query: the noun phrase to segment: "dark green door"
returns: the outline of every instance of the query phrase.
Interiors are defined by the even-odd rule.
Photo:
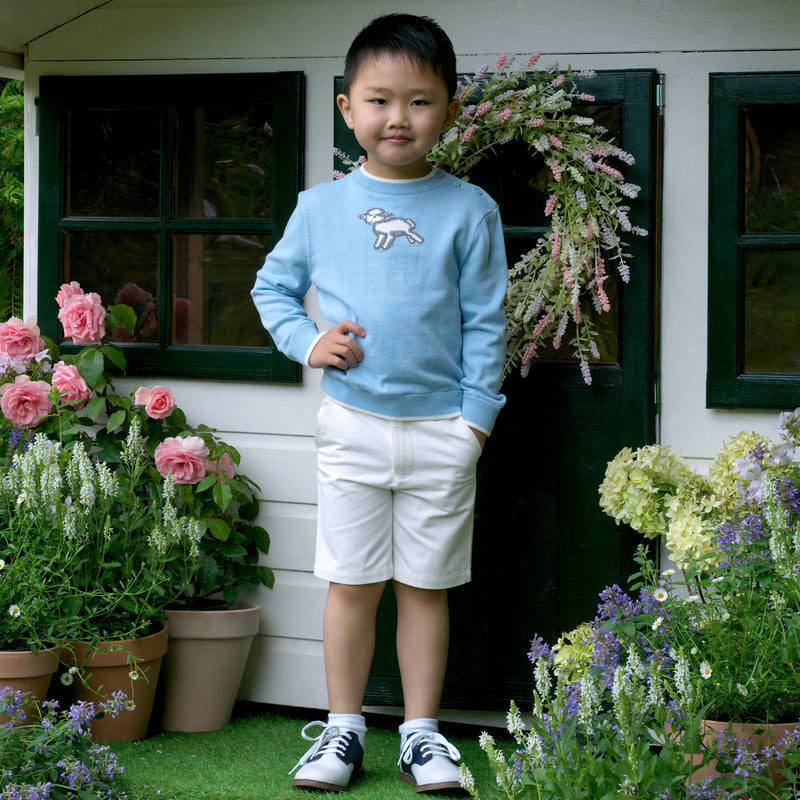
[[[653,441],[655,428],[656,274],[660,133],[656,102],[656,72],[636,71],[600,73],[585,90],[597,98],[590,109],[637,160],[625,170],[626,179],[643,187],[630,212],[634,224],[650,230],[649,237],[630,242],[631,282],[615,286],[614,311],[603,329],[602,362],[591,366],[592,384],[587,387],[576,364],[557,360],[555,352],[543,355],[525,379],[511,375],[503,386],[508,400],[480,462],[472,583],[451,591],[451,647],[443,706],[466,709],[506,709],[510,698],[529,704],[532,683],[527,651],[536,632],[553,644],[563,631],[595,616],[598,592],[609,583],[624,585],[633,568],[632,555],[636,542],[599,510],[598,490],[607,462],[624,446],[636,447]],[[547,196],[536,190],[539,165],[523,147],[510,144],[472,177],[501,203],[510,262],[530,248],[545,229],[542,211]],[[402,705],[398,668],[394,652],[395,606],[389,589],[379,609],[378,642],[366,703]],[[342,138],[338,146],[346,150],[348,142]]]

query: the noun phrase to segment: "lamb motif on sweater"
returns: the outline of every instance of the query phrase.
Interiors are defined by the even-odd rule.
[[[371,226],[376,236],[374,248],[381,250],[388,250],[397,238],[404,236],[410,244],[422,243],[425,239],[414,231],[415,225],[414,220],[395,217],[390,213],[380,208],[373,208],[358,216]]]

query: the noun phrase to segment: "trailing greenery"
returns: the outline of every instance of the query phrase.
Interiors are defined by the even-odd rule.
[[[23,280],[23,82],[0,78],[0,319],[21,315]]]

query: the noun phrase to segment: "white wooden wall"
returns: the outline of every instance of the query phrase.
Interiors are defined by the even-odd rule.
[[[32,42],[25,59],[27,108],[26,215],[26,301],[32,314],[36,282],[38,144],[34,132],[34,104],[40,75],[305,71],[307,80],[306,177],[308,186],[331,178],[332,85],[353,34],[372,17],[394,10],[431,15],[441,23],[454,41],[462,72],[493,62],[500,53],[543,52],[543,62],[599,69],[654,68],[666,75],[664,198],[661,298],[661,440],[701,464],[715,453],[725,438],[742,428],[768,430],[774,414],[707,410],[704,403],[707,277],[708,73],[719,71],[800,70],[800,5],[794,0],[562,0],[558,3],[529,0],[410,0],[400,7],[386,0],[167,0],[115,0]],[[214,426],[242,451],[244,468],[264,488],[261,519],[273,537],[269,562],[276,572],[276,589],[255,594],[264,611],[241,696],[258,701],[315,708],[326,707],[321,644],[321,614],[326,588],[311,575],[315,518],[313,427],[320,396],[318,376],[306,370],[302,386],[169,381],[190,419]]]

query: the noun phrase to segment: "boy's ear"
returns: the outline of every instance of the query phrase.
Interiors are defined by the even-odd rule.
[[[442,128],[442,133],[446,132],[451,126],[459,110],[460,106],[459,100],[454,98],[454,99],[450,101]]]
[[[348,128],[353,129],[354,125],[353,126],[351,108],[348,96],[345,94],[339,94],[336,99],[336,102],[339,109]]]

